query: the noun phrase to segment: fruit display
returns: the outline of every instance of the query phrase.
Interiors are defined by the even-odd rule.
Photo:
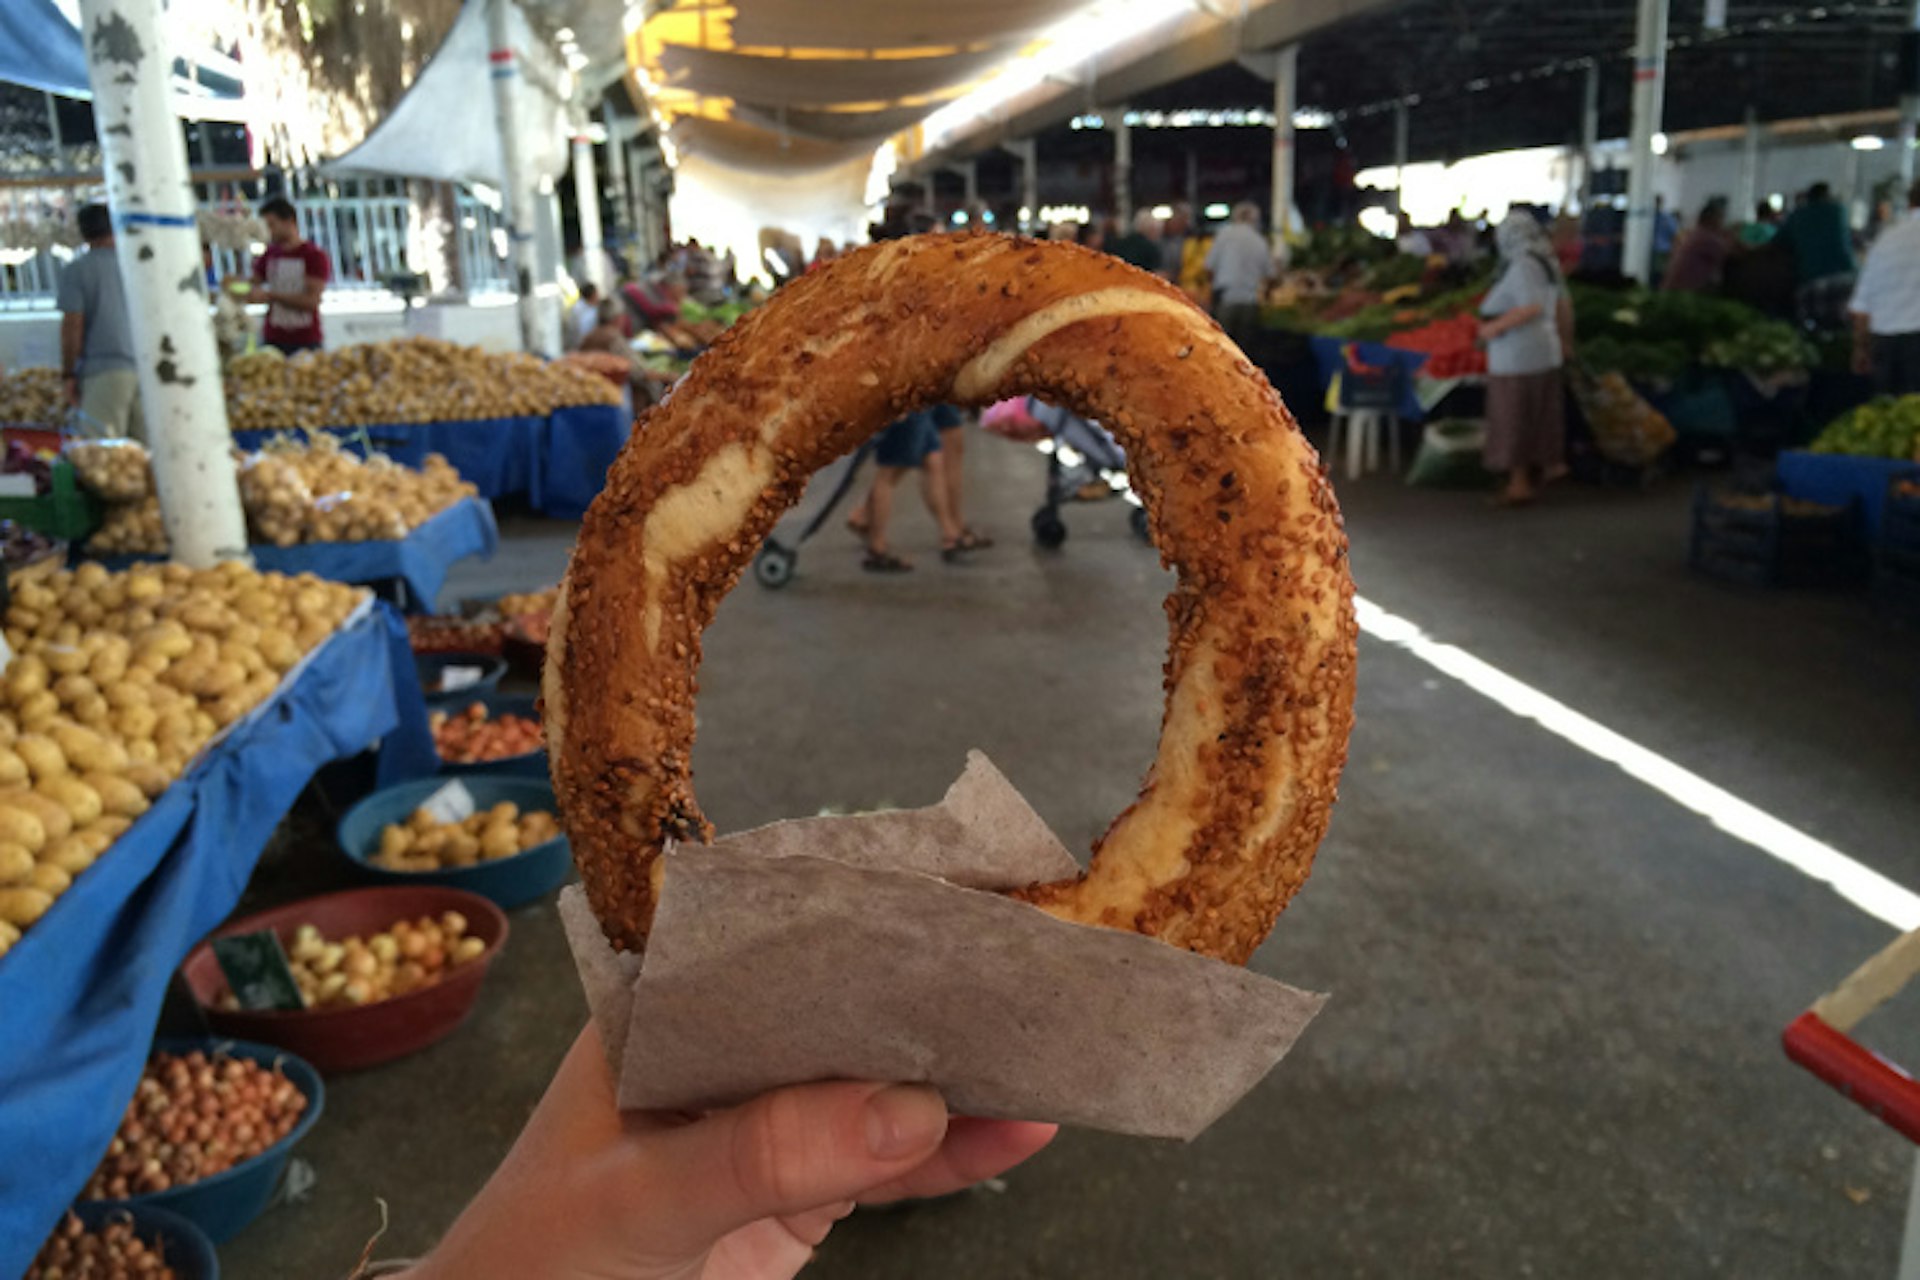
[[[545,415],[562,406],[619,403],[618,391],[602,377],[576,364],[550,363],[522,353],[499,354],[422,336],[302,354],[290,360],[250,354],[231,363],[226,383],[230,423],[235,431],[422,423]]]
[[[443,617],[414,615],[407,618],[410,646],[415,654],[470,653],[497,656],[501,651],[505,628],[502,622],[485,622]]]
[[[211,1177],[258,1155],[292,1131],[309,1101],[283,1072],[248,1059],[197,1050],[184,1055],[156,1052],[146,1065],[117,1133],[80,1197],[87,1200],[118,1199],[164,1191]]]
[[[550,615],[557,604],[560,588],[556,586],[541,591],[504,594],[497,599],[495,606],[500,614],[509,618],[532,614]]]
[[[1413,329],[1394,334],[1387,339],[1387,345],[1397,349],[1429,353],[1429,358],[1420,369],[1424,376],[1443,379],[1478,375],[1487,373],[1487,359],[1485,351],[1479,344],[1480,317],[1470,312],[1448,318],[1435,320]]]
[[[568,353],[560,357],[560,363],[580,368],[603,377],[617,388],[626,386],[633,373],[633,361],[631,357],[617,353],[577,351]]]
[[[96,563],[16,582],[4,624],[13,656],[0,677],[0,956],[118,839],[212,738],[274,693],[283,675],[339,626],[367,593],[313,577],[265,574],[235,562],[199,571],[178,564],[142,565],[114,574]]]
[[[1824,428],[1808,447],[1811,452],[1904,460],[1920,460],[1920,394],[1898,397],[1882,397],[1847,412]]]
[[[378,850],[369,861],[376,866],[398,872],[431,872],[510,857],[556,838],[561,830],[552,812],[521,812],[513,802],[503,801],[456,822],[441,822],[426,808],[417,809],[404,823],[389,824],[382,830]]]
[[[0,423],[50,427],[61,423],[67,418],[68,408],[63,381],[58,369],[49,367],[31,367],[8,373],[0,372]]]
[[[154,493],[154,488],[149,453],[138,441],[124,440],[75,440],[65,446],[64,455],[72,465],[81,484],[105,502],[116,503],[135,502]]]
[[[424,915],[413,921],[403,920],[364,938],[354,934],[337,940],[326,939],[317,927],[304,923],[297,928],[288,953],[289,966],[308,1010],[363,1006],[439,983],[451,968],[478,958],[487,950],[483,938],[469,934],[466,918],[449,910],[436,919]],[[230,990],[220,996],[217,1007],[231,1012],[239,1007]]]
[[[1920,480],[1908,479],[1900,479],[1894,483],[1891,491],[1894,497],[1906,500],[1920,500]]]
[[[290,438],[276,438],[255,455],[236,455],[241,496],[254,541],[282,547],[309,543],[397,540],[461,499],[478,495],[476,487],[465,482],[441,454],[429,454],[421,470],[407,468],[378,453],[364,460],[346,450],[337,437],[319,432],[303,443]],[[83,484],[108,504],[101,524],[86,547],[93,555],[167,554],[169,544],[153,487],[149,454],[133,440],[75,444],[67,450]]]
[[[43,1245],[22,1280],[178,1280],[180,1273],[169,1264],[162,1250],[151,1248],[135,1234],[130,1218],[123,1217],[109,1220],[90,1230],[70,1211]]]
[[[469,764],[512,758],[539,750],[545,745],[540,724],[536,719],[511,713],[490,716],[484,703],[475,702],[456,714],[437,710],[429,715],[429,723],[440,758],[450,763]]]

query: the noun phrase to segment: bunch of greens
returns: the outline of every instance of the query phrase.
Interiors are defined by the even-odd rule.
[[[1810,452],[1920,461],[1920,394],[1899,397],[1884,397],[1853,409],[1829,424],[1809,446]]]
[[[1803,372],[1815,366],[1819,355],[1812,342],[1794,325],[1786,321],[1761,320],[1726,336],[1709,341],[1702,354],[1702,362],[1709,366],[1740,370],[1758,375]]]

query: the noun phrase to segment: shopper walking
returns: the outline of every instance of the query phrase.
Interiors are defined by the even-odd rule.
[[[1246,201],[1235,206],[1229,223],[1215,238],[1205,263],[1211,277],[1214,313],[1229,336],[1244,349],[1249,346],[1259,325],[1259,306],[1266,283],[1275,275],[1272,252],[1265,237],[1257,229],[1260,216],[1258,205]]]
[[[1130,232],[1108,243],[1105,251],[1132,265],[1149,272],[1158,272],[1162,264],[1162,253],[1160,241],[1161,223],[1150,211],[1142,210],[1135,214]]]
[[[578,350],[585,338],[599,326],[601,313],[599,288],[593,282],[587,281],[580,284],[578,299],[569,312],[569,346]]]
[[[1499,225],[1496,240],[1502,271],[1481,306],[1481,336],[1488,349],[1486,465],[1509,476],[1499,503],[1515,507],[1533,501],[1539,484],[1564,470],[1563,333],[1568,327],[1560,272],[1547,236],[1532,215],[1516,209]]]
[[[267,312],[262,335],[264,343],[288,355],[320,348],[324,342],[320,306],[325,287],[331,277],[331,261],[325,251],[302,238],[296,208],[284,197],[273,197],[260,206],[259,213],[269,233],[269,246],[253,263],[252,275],[255,286],[264,286],[264,294],[253,299],[266,302]]]
[[[1830,186],[1821,181],[1808,190],[1805,201],[1789,215],[1778,234],[1794,255],[1798,288],[1796,302],[1802,318],[1825,327],[1840,327],[1840,315],[1852,290],[1855,266],[1848,210],[1832,197]]]
[[[1887,228],[1873,244],[1857,282],[1849,308],[1854,334],[1854,366],[1856,373],[1872,375],[1877,394],[1900,395],[1920,393],[1920,181],[1909,190],[1907,214]]]
[[[1160,274],[1177,285],[1181,281],[1186,247],[1193,229],[1193,210],[1187,202],[1175,202],[1168,218],[1162,223],[1160,238],[1161,263],[1158,269]]]
[[[89,433],[100,432],[110,437],[144,437],[133,345],[111,214],[106,205],[90,204],[78,211],[77,227],[88,248],[65,267],[59,276],[57,299],[62,316],[60,335],[62,369],[67,399],[85,416]]]
[[[921,472],[921,493],[941,532],[943,561],[954,562],[981,544],[961,526],[949,502],[948,460],[943,456],[941,433],[931,411],[915,411],[886,428],[879,436],[875,449],[876,476],[865,502],[849,521],[849,527],[864,538],[867,550],[861,566],[871,572],[894,573],[912,570],[912,563],[891,551],[890,532],[897,488],[909,471]]]
[[[1695,226],[1681,236],[1669,261],[1662,284],[1663,288],[1672,291],[1705,293],[1717,291],[1721,286],[1727,261],[1736,243],[1726,227],[1727,200],[1723,197],[1713,197],[1704,207]]]

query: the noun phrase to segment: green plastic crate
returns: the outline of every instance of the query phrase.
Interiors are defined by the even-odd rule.
[[[80,542],[98,527],[102,518],[101,503],[79,485],[73,467],[63,459],[53,463],[49,493],[32,497],[0,498],[0,519],[10,520],[41,533],[71,542]]]

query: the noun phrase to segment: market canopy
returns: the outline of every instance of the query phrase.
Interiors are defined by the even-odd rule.
[[[84,97],[90,94],[87,67],[79,29],[49,0],[8,0],[0,6],[0,80],[69,97]]]

